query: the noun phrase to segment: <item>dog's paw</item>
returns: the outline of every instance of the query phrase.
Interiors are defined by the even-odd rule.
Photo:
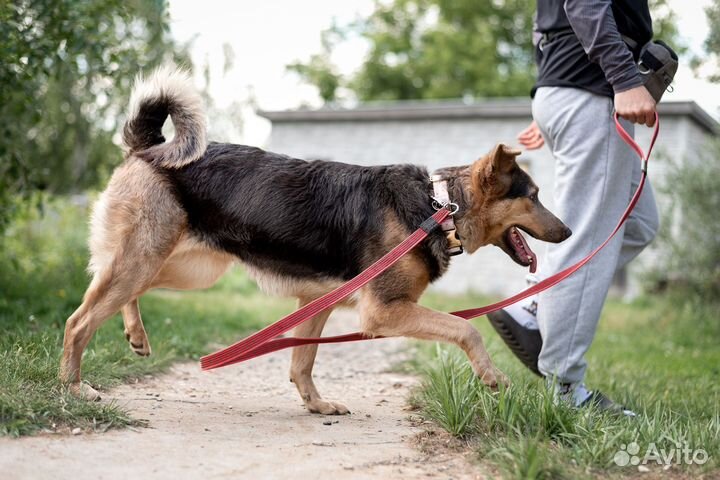
[[[480,377],[481,381],[492,390],[497,391],[501,385],[506,388],[510,385],[510,381],[507,376],[500,371],[496,369],[486,370]]]
[[[319,399],[318,400],[307,402],[306,406],[311,413],[314,413],[326,415],[345,415],[350,413],[349,409],[344,405],[340,403],[336,402],[332,402]]]
[[[151,355],[152,351],[147,336],[143,331],[141,335],[131,335],[126,329],[125,336],[129,344],[131,350],[138,355],[146,357]]]
[[[81,382],[76,382],[78,383],[73,383],[68,386],[69,392],[74,396],[78,398],[90,401],[100,401],[101,397],[100,393],[88,384]]]

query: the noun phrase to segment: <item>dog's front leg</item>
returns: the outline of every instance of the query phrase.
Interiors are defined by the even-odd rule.
[[[293,347],[290,379],[296,386],[301,397],[307,409],[312,413],[318,413],[328,415],[341,415],[350,413],[347,407],[341,403],[324,400],[317,390],[312,377],[312,371],[318,347],[318,344]],[[328,309],[295,328],[294,333],[296,337],[319,337],[332,310]],[[299,299],[299,307],[305,306],[311,300]]]
[[[385,303],[376,297],[372,292],[368,291],[363,294],[360,306],[362,327],[364,332],[370,335],[400,336],[453,343],[463,349],[470,361],[475,374],[488,386],[494,389],[500,384],[508,385],[509,381],[505,375],[494,366],[484,346],[481,334],[466,320],[421,306],[410,300],[395,300]]]

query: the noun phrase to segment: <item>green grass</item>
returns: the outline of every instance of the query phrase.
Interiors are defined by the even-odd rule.
[[[0,269],[0,435],[25,435],[41,430],[77,426],[101,430],[133,423],[133,419],[117,405],[77,400],[62,389],[57,377],[65,318],[78,306],[89,280],[84,270],[88,259],[85,245],[87,212],[85,208],[64,201],[51,203],[44,216],[35,215],[15,223],[2,240]],[[117,315],[100,328],[85,353],[83,364],[83,378],[103,390],[124,381],[160,371],[179,359],[195,359],[217,347],[235,340],[292,310],[294,302],[270,298],[260,293],[242,271],[237,270],[225,276],[214,288],[200,292],[155,291],[141,298],[140,307],[153,351],[149,358],[141,358],[131,352],[124,337],[121,317]]]
[[[555,403],[542,381],[527,371],[511,354],[483,317],[476,320],[496,364],[511,377],[513,385],[496,393],[489,392],[473,375],[464,355],[454,347],[422,346],[411,367],[422,374],[423,385],[414,395],[414,401],[426,416],[454,435],[467,441],[477,452],[479,458],[495,465],[506,478],[588,478],[639,474],[636,466],[618,467],[613,461],[615,453],[624,445],[637,442],[642,456],[651,443],[668,452],[687,443],[690,449],[705,449],[710,460],[702,466],[673,465],[668,473],[652,461],[646,466],[656,474],[716,475],[720,453],[720,310],[717,304],[673,296],[668,298],[645,298],[630,304],[611,302],[606,307],[598,334],[589,354],[588,385],[631,407],[640,414],[637,419],[619,418],[593,410],[577,410]],[[467,297],[460,299],[431,298],[428,303],[444,311],[487,303],[486,299]]]

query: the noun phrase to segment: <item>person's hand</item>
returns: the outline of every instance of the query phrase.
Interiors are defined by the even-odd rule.
[[[644,86],[640,86],[615,94],[614,104],[615,109],[619,116],[633,123],[645,124],[649,127],[653,126],[655,122],[656,102],[647,89]]]
[[[530,150],[534,150],[540,148],[544,145],[544,140],[541,134],[540,130],[535,121],[533,121],[529,126],[518,134],[518,139],[520,143],[525,149]]]

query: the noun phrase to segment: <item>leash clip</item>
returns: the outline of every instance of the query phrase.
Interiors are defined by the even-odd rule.
[[[433,199],[432,206],[436,211],[438,211],[443,208],[447,208],[450,212],[449,215],[452,216],[459,211],[459,205],[453,202],[443,202],[437,198],[431,195],[432,201]]]

